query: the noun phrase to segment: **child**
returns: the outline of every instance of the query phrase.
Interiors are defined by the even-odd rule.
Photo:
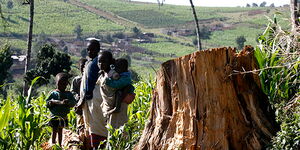
[[[72,93],[70,91],[66,91],[66,88],[68,84],[68,74],[64,73],[58,73],[56,76],[56,83],[57,89],[51,92],[50,96],[46,99],[47,104],[46,104],[50,111],[52,117],[49,123],[49,124],[52,128],[52,144],[56,144],[56,136],[58,133],[58,141],[60,146],[61,146],[62,138],[62,129],[68,125],[67,115],[70,111],[70,107],[71,107],[75,106],[76,102],[75,98],[74,98]]]
[[[74,78],[72,82],[70,91],[71,91],[73,95],[77,102],[79,102],[80,98],[80,87],[83,73],[85,65],[85,64],[87,61],[87,59],[85,58],[81,58],[79,61],[79,67],[81,74],[75,77]],[[85,142],[87,141],[84,134],[84,123],[82,111],[82,108],[79,108],[75,107],[76,119],[77,117],[76,126],[77,132],[79,136],[80,142],[81,140],[84,144],[82,145],[86,145]],[[86,148],[81,148],[84,149]]]
[[[82,58],[78,61],[80,62],[78,63],[81,74],[75,77],[74,78],[72,81],[71,87],[70,91],[73,93],[74,97],[76,100],[78,102],[80,98],[80,88],[81,80],[83,73],[85,65],[85,64],[87,61],[87,59],[86,58]]]
[[[126,59],[120,58],[121,59],[117,59],[114,66],[111,66],[111,70],[108,74],[108,78],[106,80],[105,84],[110,87],[115,88],[117,89],[115,99],[114,106],[112,106],[112,108],[108,113],[108,114],[121,112],[120,111],[122,101],[128,104],[130,104],[133,100],[135,96],[134,92],[134,88],[132,85],[131,73],[128,70],[128,62]]]

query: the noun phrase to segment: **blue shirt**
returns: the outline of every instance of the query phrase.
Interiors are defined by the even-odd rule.
[[[86,88],[84,90],[87,95],[92,95],[94,89],[96,84],[96,82],[99,76],[98,72],[100,71],[99,67],[98,66],[98,57],[97,57],[92,60],[88,62],[86,67],[88,67],[87,70],[87,80],[85,84],[86,84]]]
[[[123,72],[121,73],[120,74],[120,78],[117,80],[115,80],[111,78],[107,78],[106,81],[106,85],[107,85],[113,88],[120,89],[121,89],[131,84],[132,84],[131,73],[129,72]],[[135,88],[131,88],[130,92],[133,93],[134,89]]]

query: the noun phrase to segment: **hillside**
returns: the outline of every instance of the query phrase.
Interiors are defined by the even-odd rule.
[[[129,44],[126,48],[119,45],[104,41],[104,49],[116,49],[117,55],[123,55],[127,53],[132,57],[132,68],[141,74],[145,75],[154,70],[162,62],[172,58],[185,55],[195,51],[192,41],[195,37],[193,33],[194,27],[193,19],[190,7],[184,6],[164,5],[160,7],[156,4],[133,2],[118,0],[57,0],[45,1],[47,0],[38,0],[35,5],[34,32],[35,37],[34,46],[38,41],[38,37],[43,35],[47,41],[55,44],[59,49],[68,48],[68,52],[78,57],[85,46],[85,42],[76,40],[74,30],[75,26],[80,25],[82,29],[82,38],[91,37],[105,38],[110,34],[121,32],[129,39]],[[245,44],[255,45],[257,37],[267,25],[268,21],[267,17],[272,18],[274,13],[278,11],[282,13],[277,16],[278,23],[285,27],[288,26],[285,19],[289,17],[289,8],[282,8],[218,8],[196,7],[200,25],[205,26],[211,31],[211,35],[209,39],[202,40],[204,49],[210,48],[227,46],[236,47],[235,39],[239,36],[244,36],[246,40]],[[29,10],[28,6],[15,2],[12,10],[2,6],[3,15],[6,20],[1,27],[0,34],[0,39],[1,43],[8,43],[12,45],[12,50],[19,54],[24,54],[26,47],[26,35],[28,23]],[[145,37],[132,38],[132,27],[138,27],[142,32],[153,33],[154,37],[147,37],[145,42],[141,42],[138,38],[143,38]],[[8,0],[3,0],[0,5],[5,6]],[[112,40],[119,42],[116,37]],[[38,50],[35,46],[33,52]]]

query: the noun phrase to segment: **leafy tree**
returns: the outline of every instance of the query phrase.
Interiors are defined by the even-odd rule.
[[[258,4],[254,3],[252,3],[252,7],[258,7]]]
[[[275,6],[273,2],[272,4],[269,5],[271,6],[268,6],[274,8]]]
[[[244,42],[245,44],[246,40],[244,36],[240,36],[236,38],[236,42],[238,46],[238,49],[242,49],[244,46]]]
[[[137,37],[141,35],[141,30],[136,27],[134,27],[133,26],[132,31],[134,35],[134,37]]]
[[[80,25],[76,25],[74,29],[74,33],[76,34],[76,39],[81,39],[83,29],[82,29]]]
[[[9,0],[7,3],[6,7],[9,9],[12,9],[14,6],[13,1]]]
[[[263,1],[260,5],[260,7],[265,7],[267,3],[268,2]]]
[[[0,85],[3,85],[5,81],[9,75],[8,69],[9,70],[13,63],[13,61],[11,57],[12,55],[10,51],[10,47],[8,46],[4,46],[4,47],[0,49]]]
[[[251,5],[247,3],[246,6],[247,7],[251,7]]]
[[[71,64],[72,64],[70,56],[68,54],[59,52],[60,51],[55,50],[53,46],[51,45],[45,44],[41,49],[37,55],[37,63],[35,68],[30,70],[26,73],[25,79],[28,83],[29,82],[38,76],[42,76],[47,80],[41,81],[43,80],[39,80],[39,84],[43,84],[48,83],[51,76],[51,75],[55,76],[57,73],[62,72],[69,72],[71,69]]]

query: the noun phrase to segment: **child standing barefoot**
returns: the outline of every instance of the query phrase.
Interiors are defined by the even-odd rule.
[[[65,126],[66,128],[68,124],[67,115],[70,111],[70,108],[75,106],[76,102],[75,98],[74,98],[72,93],[70,91],[66,91],[66,88],[69,82],[68,81],[68,75],[65,73],[58,73],[56,76],[56,83],[57,89],[51,92],[51,93],[46,100],[47,104],[47,106],[49,109],[51,113],[51,117],[52,117],[49,123],[49,124],[52,128],[52,144],[55,144],[57,135],[58,135],[58,142],[61,147],[62,137],[62,131]]]

